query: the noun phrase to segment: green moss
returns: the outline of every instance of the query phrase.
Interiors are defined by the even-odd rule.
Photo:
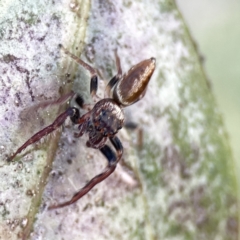
[[[165,1],[161,3],[161,12],[162,14],[166,12],[167,13],[172,12],[170,11],[174,11],[176,10],[176,6],[174,2],[175,1],[169,0],[165,0]]]
[[[1,212],[2,218],[5,219],[8,214],[9,216],[10,212],[11,211],[8,211],[5,205],[1,206],[3,207],[3,210]]]

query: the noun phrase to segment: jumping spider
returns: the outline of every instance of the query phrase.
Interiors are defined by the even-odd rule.
[[[75,137],[81,137],[84,133],[88,134],[89,138],[86,144],[89,147],[99,149],[108,161],[108,165],[104,171],[92,179],[81,189],[77,193],[73,195],[72,199],[66,202],[51,206],[47,209],[54,209],[63,207],[71,204],[75,202],[87,193],[97,184],[106,179],[109,175],[113,173],[123,153],[123,148],[119,139],[116,135],[119,130],[123,127],[124,121],[124,117],[123,108],[137,102],[145,95],[148,83],[155,69],[155,58],[144,60],[134,66],[126,73],[122,75],[122,71],[119,57],[115,51],[116,64],[117,68],[117,73],[108,83],[105,90],[105,98],[97,102],[90,111],[81,116],[79,110],[74,107],[70,107],[56,118],[54,122],[35,134],[20,147],[8,160],[12,161],[16,155],[23,151],[26,147],[38,141],[55,130],[63,124],[68,116],[74,124],[78,124],[78,128],[79,132],[75,134]],[[92,97],[97,98],[98,79],[96,70],[61,46],[65,53],[90,72],[91,76],[90,91]],[[79,96],[77,101],[82,109],[88,109],[89,105],[85,104],[82,98]],[[114,152],[106,143],[107,139],[109,139],[116,151],[116,155]]]

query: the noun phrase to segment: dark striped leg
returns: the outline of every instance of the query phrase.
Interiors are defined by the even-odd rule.
[[[88,64],[83,61],[79,58],[73,54],[71,53],[60,44],[61,49],[70,57],[74,60],[80,65],[89,71],[91,75],[90,89],[90,93],[92,97],[97,97],[96,93],[98,88],[98,79],[97,74],[95,69]]]
[[[123,148],[121,143],[119,139],[115,136],[115,137],[109,139],[115,148],[117,152],[117,157],[111,148],[107,145],[104,145],[100,150],[105,157],[106,157],[108,161],[108,165],[107,166],[103,172],[96,176],[91,180],[78,192],[72,197],[72,199],[66,202],[59,204],[50,206],[48,209],[50,210],[59,208],[64,207],[70,205],[78,200],[86,194],[96,185],[104,180],[110,175],[113,173],[117,165],[117,164],[121,158],[123,153]]]
[[[45,136],[49,134],[55,130],[63,124],[67,117],[69,117],[73,120],[71,121],[76,121],[80,114],[79,115],[79,110],[75,108],[68,108],[67,110],[58,116],[52,124],[46,127],[34,135],[28,140],[19,148],[18,148],[16,152],[7,159],[7,161],[12,161],[15,157],[18,154],[22,152],[25,148],[34,143],[38,141]]]
[[[77,94],[75,100],[75,101],[78,105],[79,106],[83,109],[88,110],[86,111],[90,111],[93,107],[93,104],[85,104],[84,102],[84,98],[83,100],[82,96]]]
[[[105,97],[111,97],[111,90],[120,79],[122,76],[122,71],[120,59],[117,53],[117,50],[115,50],[115,56],[117,71],[117,75],[114,76],[108,83],[106,87],[105,93]]]

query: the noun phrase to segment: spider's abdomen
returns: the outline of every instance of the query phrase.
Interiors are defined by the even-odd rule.
[[[123,106],[128,106],[140,100],[145,94],[147,86],[152,75],[155,69],[155,66],[156,62],[155,58],[151,58],[143,61],[137,64],[130,69],[127,73],[123,75],[119,82],[118,82],[114,88],[113,93],[113,99],[118,103]]]
[[[103,99],[96,103],[93,109],[92,110],[92,122],[94,126],[96,131],[100,132],[103,136],[111,136],[115,135],[118,131],[118,130],[122,128],[124,120],[124,115],[122,109],[111,99]]]

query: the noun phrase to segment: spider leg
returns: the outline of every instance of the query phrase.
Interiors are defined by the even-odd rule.
[[[7,159],[8,162],[12,161],[15,157],[15,156],[21,152],[27,147],[32,144],[38,141],[45,136],[49,134],[55,130],[63,124],[66,119],[66,118],[70,116],[72,121],[74,122],[74,121],[76,122],[79,117],[79,110],[75,108],[68,108],[68,109],[57,117],[54,122],[40,131],[38,132],[34,135],[28,140],[19,148],[18,148],[16,152]]]
[[[121,76],[122,75],[122,71],[120,59],[118,55],[116,48],[114,52],[115,54],[116,64],[118,72],[117,74]]]
[[[70,92],[62,96],[55,100],[50,100],[38,103],[39,104],[34,105],[31,107],[27,109],[27,112],[35,111],[39,109],[40,108],[45,108],[49,106],[62,104],[66,102],[68,100],[72,98],[75,94],[73,91]]]
[[[55,205],[50,206],[48,209],[50,210],[59,208],[64,207],[70,205],[78,200],[86,194],[96,185],[101,182],[114,172],[115,168],[116,168],[117,164],[121,158],[123,153],[123,148],[121,143],[117,136],[110,138],[110,140],[117,152],[117,157],[111,148],[107,145],[104,145],[100,150],[105,157],[107,158],[108,162],[108,164],[104,171],[92,179],[78,192],[74,195],[73,195],[72,199],[63,203]]]
[[[123,153],[123,147],[121,142],[117,136],[113,136],[115,137],[111,137],[109,138],[112,144],[116,150],[117,152],[117,158],[115,164],[117,164],[121,158]],[[105,154],[104,154],[107,158],[108,159],[109,159]],[[110,160],[109,161],[110,163]]]
[[[114,76],[108,83],[105,90],[105,97],[110,97],[111,90],[121,78],[122,76],[122,71],[120,59],[117,53],[117,50],[115,50],[114,53],[115,53],[115,57],[117,70],[117,75]]]
[[[75,100],[75,101],[78,105],[79,106],[83,109],[88,110],[86,111],[90,111],[92,109],[93,105],[92,104],[88,104],[84,103],[84,99],[78,94],[77,93]]]
[[[108,83],[105,89],[105,93],[104,94],[105,98],[111,97],[111,91],[112,89],[119,80],[120,79],[118,75],[115,75]]]
[[[79,64],[90,72],[91,76],[90,89],[90,93],[92,97],[99,97],[96,94],[98,87],[98,79],[96,70],[88,64],[83,61],[79,58],[73,54],[71,53],[60,44],[61,45],[59,45],[64,52]]]

